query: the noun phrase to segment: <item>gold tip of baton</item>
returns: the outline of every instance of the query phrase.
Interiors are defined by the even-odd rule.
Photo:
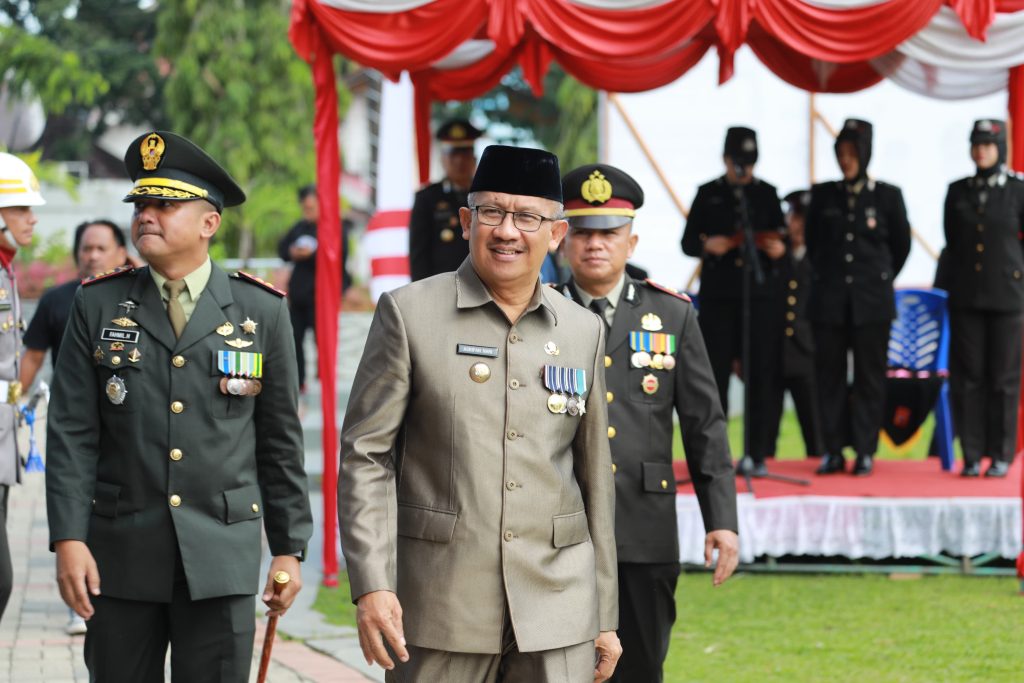
[[[277,571],[273,577],[273,581],[277,584],[282,585],[286,584],[290,582],[290,575],[285,571]]]

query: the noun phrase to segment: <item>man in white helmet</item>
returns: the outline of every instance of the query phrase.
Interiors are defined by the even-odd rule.
[[[16,403],[20,395],[21,386],[18,381],[18,362],[21,346],[21,332],[24,327],[13,267],[13,260],[18,248],[30,244],[36,219],[32,207],[44,204],[37,179],[27,164],[17,157],[7,153],[0,153],[0,616],[1,620],[11,593],[13,580],[11,560],[6,528],[7,505],[9,486],[20,482],[21,468],[16,439],[17,413]]]

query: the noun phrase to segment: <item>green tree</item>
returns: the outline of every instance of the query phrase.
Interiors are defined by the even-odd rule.
[[[309,66],[297,57],[287,39],[289,3],[279,0],[233,0],[222,2],[204,2],[200,0],[166,0],[160,4],[156,52],[171,68],[164,92],[172,128],[192,138],[225,166],[246,191],[249,200],[221,227],[220,239],[226,254],[248,258],[254,254],[270,252],[282,232],[297,216],[295,190],[314,179],[315,171],[312,131],[313,90]]]
[[[38,145],[47,159],[89,159],[94,141],[111,126],[123,123],[146,123],[156,126],[163,125],[162,81],[157,64],[151,57],[151,48],[155,33],[155,10],[141,8],[139,0],[0,0],[0,77],[10,90],[27,97],[38,95],[48,116],[45,131]]]
[[[598,97],[597,91],[582,84],[564,71],[559,65],[553,63],[544,79],[544,94],[538,99],[523,78],[518,67],[504,76],[499,85],[477,98],[464,102],[436,103],[433,114],[439,120],[454,116],[473,118],[473,114],[479,112],[486,118],[489,136],[504,144],[518,144],[534,142],[559,155],[561,167],[566,170],[597,160],[598,133],[597,107]]]

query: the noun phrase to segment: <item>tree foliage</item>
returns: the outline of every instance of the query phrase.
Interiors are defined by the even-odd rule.
[[[14,93],[39,97],[48,116],[47,125],[41,143],[45,158],[66,159],[87,159],[94,140],[110,127],[122,123],[148,123],[155,126],[163,125],[162,78],[150,52],[155,35],[155,10],[142,8],[138,0],[0,0],[0,77]]]
[[[490,137],[503,144],[520,144],[534,142],[559,155],[561,167],[565,170],[597,160],[598,133],[597,110],[598,92],[580,83],[554,63],[545,78],[543,96],[536,98],[518,68],[506,75],[497,87],[479,97],[469,101],[441,103],[435,107],[434,115],[440,119],[456,116],[472,118],[475,112],[482,113],[488,122],[487,131]]]
[[[315,171],[312,131],[313,90],[309,66],[297,57],[287,40],[289,3],[279,0],[231,0],[223,2],[204,2],[200,0],[166,0],[160,4],[156,53],[171,66],[165,92],[168,114],[173,129],[193,139],[227,168],[248,194],[247,202],[228,216],[220,237],[227,254],[246,257],[268,251],[297,215],[295,189],[314,179]]]

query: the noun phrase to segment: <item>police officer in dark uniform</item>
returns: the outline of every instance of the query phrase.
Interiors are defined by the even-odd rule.
[[[815,361],[815,345],[812,325],[807,316],[807,305],[811,279],[810,263],[806,256],[805,219],[810,200],[810,191],[800,189],[785,196],[788,252],[781,261],[785,283],[785,325],[782,343],[782,384],[773,408],[781,420],[783,409],[783,389],[788,390],[793,401],[805,446],[807,456],[821,456],[824,450]]]
[[[1006,171],[1006,122],[990,119],[976,121],[970,136],[971,156],[976,166],[976,174],[950,184],[945,203],[946,270],[943,280],[949,295],[951,346],[950,375],[955,422],[964,457],[963,476],[974,477],[980,474],[980,460],[987,455],[992,463],[984,474],[989,477],[1005,477],[1014,458],[1021,373],[1022,313],[1024,306],[1024,258],[1021,232],[1024,228],[1024,182]]]
[[[763,282],[757,283],[751,273],[750,326],[750,368],[740,368],[755,409],[749,417],[751,454],[755,475],[765,474],[764,458],[774,453],[777,415],[774,426],[772,410],[766,410],[780,390],[779,356],[781,352],[784,288],[781,260],[787,250],[783,241],[784,220],[776,188],[753,175],[758,152],[755,132],[748,128],[733,127],[727,131],[724,154],[726,174],[700,187],[692,204],[682,241],[683,253],[701,258],[700,321],[724,413],[728,416],[728,390],[730,373],[742,356],[744,260],[744,222],[748,219],[753,231]]]
[[[124,200],[133,203],[132,240],[150,267],[119,269],[84,282],[77,295],[55,369],[48,424],[47,507],[51,546],[56,550],[58,583],[63,600],[89,622],[84,653],[91,679],[108,683],[163,683],[167,647],[170,643],[172,681],[248,682],[254,635],[254,593],[260,585],[261,531],[265,531],[272,556],[270,574],[285,570],[292,579],[279,594],[273,591],[269,575],[261,596],[272,614],[283,614],[300,588],[299,563],[312,529],[303,456],[293,335],[283,294],[249,275],[229,276],[209,260],[208,245],[220,226],[222,209],[243,203],[245,195],[223,168],[190,141],[172,133],[154,130],[131,142],[124,166],[135,183]]]
[[[808,255],[814,277],[807,311],[815,330],[819,393],[827,399],[822,405],[826,453],[817,471],[820,475],[846,471],[842,450],[849,443],[857,453],[853,474],[870,475],[883,419],[887,350],[891,321],[896,315],[893,282],[909,255],[911,235],[905,205],[900,188],[866,176],[872,148],[872,125],[864,120],[848,119],[836,139],[835,150],[844,179],[814,185],[806,222]],[[849,350],[853,354],[854,373],[852,386],[847,385]]]
[[[463,238],[459,220],[459,208],[467,206],[467,193],[476,169],[474,141],[484,133],[465,120],[458,119],[447,122],[438,129],[436,136],[441,145],[441,159],[445,177],[442,181],[431,184],[416,193],[409,224],[409,255],[411,280],[416,281],[441,273],[457,270],[468,254],[468,242]]]
[[[715,546],[721,551],[714,581],[716,585],[727,579],[736,565],[738,544],[735,483],[723,415],[695,311],[687,298],[650,281],[633,279],[626,271],[626,262],[639,238],[632,230],[633,217],[644,201],[641,187],[625,172],[605,164],[591,164],[574,169],[563,178],[563,193],[569,229],[563,249],[574,277],[560,288],[563,293],[601,316],[609,328],[605,358],[610,441],[616,485],[616,533],[619,569],[619,635],[624,651],[611,681],[662,681],[662,669],[676,615],[674,594],[680,567],[675,500],[676,486],[672,463],[673,411],[678,416],[687,459],[707,531],[705,550],[707,559]]]

